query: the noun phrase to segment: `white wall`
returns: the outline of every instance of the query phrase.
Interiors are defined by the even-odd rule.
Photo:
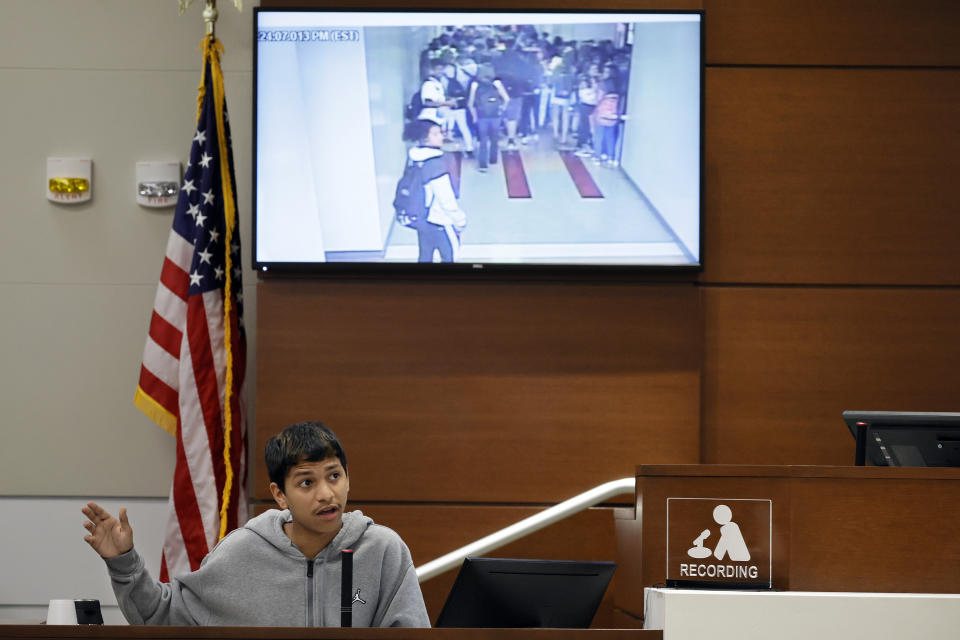
[[[0,425],[0,503],[6,525],[0,537],[0,619],[24,611],[55,597],[104,597],[102,568],[82,542],[79,506],[90,497],[122,496],[129,506],[144,504],[136,539],[151,563],[160,560],[155,532],[162,526],[175,455],[173,439],[135,409],[132,400],[173,209],[149,210],[134,203],[135,163],[144,160],[177,160],[185,164],[194,125],[201,62],[199,45],[204,33],[200,0],[179,18],[173,0],[3,0],[0,24],[0,170],[4,186],[0,208]],[[230,2],[221,2],[217,34],[226,49],[223,65],[232,127],[245,266],[246,324],[250,341],[248,390],[254,386],[255,275],[249,268],[252,1],[239,14]],[[46,200],[46,157],[81,156],[93,158],[93,200],[79,206],[56,205]],[[64,587],[54,594],[49,587],[53,580]]]
[[[357,28],[358,40],[339,42],[263,42],[259,44],[260,82],[258,92],[260,141],[258,172],[258,228],[258,254],[264,262],[325,261],[325,251],[382,251],[393,219],[392,199],[397,179],[406,159],[402,135],[403,83],[409,69],[416,69],[419,50],[410,48],[407,28]],[[394,161],[383,162],[384,147],[396,151]],[[374,143],[386,133],[392,137],[387,145]],[[390,165],[385,177],[383,165]]]
[[[372,154],[372,139],[364,39],[364,29],[358,29],[359,41],[318,44],[297,44],[307,122],[310,158],[314,171],[314,185],[326,251],[377,251],[383,248],[381,228],[375,186],[375,170]],[[336,47],[337,55],[331,55],[331,47]],[[329,100],[334,91],[339,99]]]
[[[628,93],[627,120],[624,129],[622,168],[644,193],[695,258],[699,260],[699,173],[700,129],[699,22],[648,22],[636,23]]]
[[[100,600],[105,624],[126,624],[117,605],[103,561],[83,540],[81,507],[90,499],[116,514],[121,506],[127,507],[136,546],[142,553],[147,569],[156,577],[159,573],[162,540],[167,511],[167,500],[162,498],[47,497],[0,497],[0,506],[8,526],[0,527],[0,559],[3,569],[0,585],[0,624],[12,622],[35,623],[45,619],[49,599],[94,598]]]
[[[317,201],[309,138],[305,135],[306,109],[301,89],[301,72],[296,42],[284,42],[261,48],[258,59],[259,69],[270,69],[271,73],[262,73],[257,88],[261,108],[257,122],[259,144],[257,166],[257,207],[261,214],[258,218],[257,252],[263,262],[321,262],[325,260],[325,248]],[[270,221],[271,214],[283,211],[283,225]],[[269,109],[270,117],[265,117],[264,107]]]
[[[380,246],[384,247],[394,220],[393,200],[397,183],[407,161],[407,146],[403,140],[404,121],[403,116],[405,103],[421,83],[419,68],[419,55],[436,33],[435,27],[388,28],[366,27],[365,32],[367,75],[369,84],[370,112],[380,225],[382,233]]]

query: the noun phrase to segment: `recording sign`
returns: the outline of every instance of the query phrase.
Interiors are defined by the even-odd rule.
[[[768,499],[677,498],[667,498],[666,557],[667,563],[666,580],[667,586],[717,588],[772,588],[772,501]]]

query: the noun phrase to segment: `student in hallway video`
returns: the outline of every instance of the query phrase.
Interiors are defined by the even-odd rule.
[[[305,422],[289,426],[266,443],[265,454],[271,492],[281,510],[269,510],[224,537],[208,555],[197,570],[177,577],[169,584],[158,583],[149,574],[133,545],[133,533],[124,508],[115,517],[93,502],[83,508],[88,534],[84,539],[105,561],[120,608],[130,624],[165,625],[269,626],[340,626],[341,550],[353,549],[353,625],[360,627],[430,627],[428,617],[409,550],[397,534],[357,511],[345,512],[349,487],[346,456],[336,435],[319,422]]]
[[[503,84],[495,75],[495,70],[492,64],[486,63],[479,67],[477,77],[470,85],[467,103],[477,127],[479,140],[477,158],[479,172],[486,172],[489,164],[496,164],[499,155],[498,144],[504,106],[509,102],[510,98]]]
[[[435,253],[439,253],[441,262],[454,262],[459,258],[460,246],[460,234],[466,225],[466,214],[460,209],[445,162],[442,148],[443,136],[440,124],[432,120],[418,119],[407,124],[404,133],[404,138],[415,145],[408,150],[408,164],[421,163],[427,173],[424,177],[424,196],[427,209],[427,218],[416,225],[419,249],[418,262],[433,262]],[[438,166],[439,170],[428,170],[427,166]]]

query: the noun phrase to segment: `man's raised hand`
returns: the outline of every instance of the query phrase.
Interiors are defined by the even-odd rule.
[[[132,528],[127,518],[126,508],[121,508],[119,512],[119,520],[94,502],[90,502],[80,510],[89,520],[82,525],[88,532],[84,539],[102,558],[113,558],[130,550],[133,546],[133,539]]]

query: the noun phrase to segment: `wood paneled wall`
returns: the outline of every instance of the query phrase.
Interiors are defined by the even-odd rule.
[[[360,282],[354,281],[263,281],[258,291],[258,373],[257,452],[279,428],[307,417],[322,417],[347,445],[354,500],[466,503],[539,503],[559,501],[606,481],[630,476],[637,459],[680,462],[698,459],[701,340],[699,292],[693,285],[663,286],[504,282]],[[254,496],[269,499],[263,466],[255,470]]]
[[[720,0],[704,3],[707,15],[706,142],[706,267],[701,277],[705,334],[702,439],[702,463],[850,464],[854,445],[839,416],[843,409],[960,411],[960,375],[955,364],[960,356],[960,267],[957,260],[960,211],[952,192],[960,167],[960,39],[954,38],[960,5],[947,1],[831,2]]]
[[[960,73],[955,69],[732,68],[708,68],[706,89],[707,153],[705,283],[733,283],[887,285],[960,284],[956,255],[960,224],[953,189],[960,163],[958,121],[960,113]]]
[[[960,4],[949,0],[708,0],[667,4],[706,11],[705,269],[695,282],[623,283],[264,280],[258,286],[257,452],[268,436],[292,421],[318,417],[337,430],[349,450],[352,494],[363,509],[402,533],[419,564],[599,482],[631,475],[635,464],[658,462],[848,464],[854,445],[839,415],[843,409],[960,410],[960,267],[956,261],[960,215],[952,190],[960,171]],[[613,518],[601,508],[508,547],[503,555],[613,559]],[[449,573],[423,585],[432,615],[437,614],[453,577]],[[255,455],[254,494],[264,505],[267,498],[264,469]],[[649,3],[611,2],[610,9],[653,8]]]
[[[958,365],[960,361],[960,291],[948,288],[820,287],[707,287],[704,291],[707,347],[704,362],[703,463],[804,464],[849,465],[854,461],[854,440],[839,416],[844,409],[889,410],[957,410],[960,403]]]
[[[960,17],[960,7],[951,0],[706,0],[703,4],[707,19],[707,61],[709,65],[825,66],[830,67],[871,66],[903,67],[932,66],[955,67],[960,59],[960,41],[956,36],[957,21]]]

